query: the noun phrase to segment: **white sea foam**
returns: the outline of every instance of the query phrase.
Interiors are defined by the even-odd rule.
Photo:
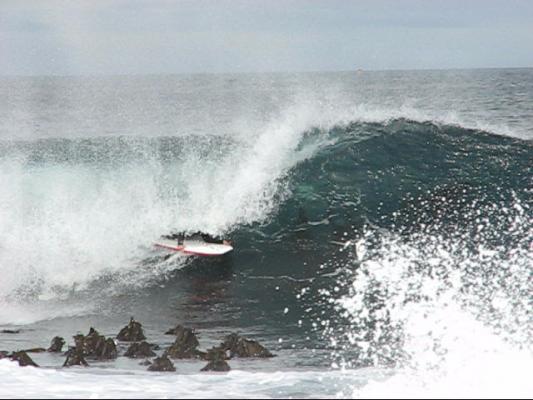
[[[0,162],[0,251],[0,299],[3,306],[0,323],[27,320],[17,315],[21,299],[49,299],[65,291],[80,290],[102,274],[121,273],[139,269],[139,263],[151,251],[151,243],[161,235],[178,230],[224,233],[237,224],[261,221],[273,212],[286,193],[285,173],[298,162],[312,155],[321,144],[316,141],[297,150],[303,134],[309,126],[305,109],[289,111],[286,117],[266,126],[246,140],[239,138],[229,152],[223,153],[214,148],[190,148],[180,160],[167,164],[148,157],[142,162],[125,161],[119,166],[102,165],[71,159],[71,163],[30,163],[25,153],[3,158]],[[144,273],[158,274],[162,270],[154,267]],[[184,264],[173,259],[176,269]],[[13,306],[13,318],[9,317],[9,306]],[[136,152],[142,151],[137,144]]]
[[[40,369],[29,367],[20,368],[16,364],[6,360],[0,360],[0,397],[19,398],[185,398],[314,398],[335,398],[345,394],[342,388],[364,385],[371,376],[378,377],[380,372],[368,371],[349,372],[333,371],[304,371],[254,372],[232,371],[227,374],[208,373],[196,374],[137,372],[114,369],[88,370],[76,368],[58,370],[52,369]]]
[[[478,237],[474,248],[467,249],[466,237],[459,232],[444,234],[437,227],[429,232],[419,233],[409,240],[391,235],[383,239],[377,247],[369,244],[376,232],[369,231],[359,244],[365,257],[353,275],[348,278],[349,294],[339,299],[330,298],[346,320],[349,328],[340,333],[329,327],[325,333],[332,343],[343,342],[343,346],[335,355],[337,365],[343,368],[352,368],[360,362],[369,362],[377,366],[391,363],[395,364],[393,376],[385,381],[371,382],[363,387],[354,389],[352,397],[390,398],[481,397],[530,398],[533,393],[533,384],[529,376],[533,365],[530,297],[531,289],[530,275],[533,264],[529,231],[531,216],[524,210],[524,205],[517,201],[514,206],[493,217],[491,224],[484,222],[483,236]],[[512,252],[500,247],[491,248],[485,237],[490,237],[490,233],[512,234],[519,239]],[[511,232],[504,233],[498,223],[504,220],[513,220]],[[483,216],[485,209],[471,210]],[[368,295],[373,297],[373,302],[368,302]]]

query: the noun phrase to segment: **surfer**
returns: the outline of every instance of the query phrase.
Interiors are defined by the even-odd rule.
[[[218,237],[220,236],[215,236],[199,231],[192,234],[187,234],[184,232],[175,233],[173,234],[164,236],[164,238],[173,240],[177,240],[178,246],[183,246],[185,239],[190,240],[196,240],[211,244],[218,244],[231,245],[231,241]]]
[[[231,246],[232,244],[231,240],[224,239],[218,236],[213,236],[209,234],[205,233],[198,232],[196,235],[198,235],[199,234],[203,241],[207,243],[218,244],[228,245]]]

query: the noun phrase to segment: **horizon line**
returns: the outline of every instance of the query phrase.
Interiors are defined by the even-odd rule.
[[[510,66],[508,67],[461,67],[439,68],[393,68],[375,69],[355,68],[352,70],[345,69],[333,70],[284,70],[246,71],[209,71],[195,72],[191,71],[187,72],[158,72],[120,73],[60,74],[0,74],[0,78],[63,77],[125,77],[148,76],[193,75],[241,75],[296,74],[345,73],[352,73],[356,74],[361,73],[390,72],[409,72],[454,71],[494,70],[514,70],[533,69],[533,66]]]

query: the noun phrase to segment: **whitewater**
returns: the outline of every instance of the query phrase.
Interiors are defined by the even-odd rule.
[[[204,349],[217,344],[224,335],[236,331],[263,343],[278,356],[271,360],[232,360],[229,374],[201,374],[202,361],[175,361],[177,373],[149,373],[133,359],[91,363],[90,368],[61,368],[64,356],[31,354],[41,368],[23,367],[0,359],[0,397],[304,397],[399,397],[532,397],[533,387],[528,373],[533,368],[531,326],[533,246],[533,114],[533,69],[505,70],[397,71],[390,72],[109,77],[17,77],[0,79],[0,330],[21,330],[18,334],[0,333],[0,350],[10,351],[48,345],[57,334],[72,344],[72,336],[93,326],[107,336],[114,336],[132,315],[144,325],[149,340],[164,349],[171,341],[162,333],[178,323],[197,329]],[[183,230],[200,230],[229,237],[236,243],[234,255],[220,260],[167,257],[151,245],[161,235]]]

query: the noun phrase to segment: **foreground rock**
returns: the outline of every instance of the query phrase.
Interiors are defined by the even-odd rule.
[[[215,361],[209,361],[209,362],[205,367],[201,369],[201,372],[228,372],[232,369],[231,368],[227,362],[223,360],[219,360]]]
[[[246,358],[270,358],[275,356],[272,353],[256,341],[247,339],[242,337],[235,333],[233,333],[225,337],[223,342],[220,347],[225,350],[228,350],[231,358],[235,357]]]
[[[165,354],[172,358],[177,359],[184,359],[201,358],[205,355],[198,350],[199,343],[195,333],[192,329],[179,326],[175,329],[176,338],[175,342],[167,349]]]
[[[205,367],[200,370],[203,372],[227,372],[231,370],[229,364],[225,361],[227,358],[226,351],[221,348],[214,348],[207,351],[205,358],[210,361]]]
[[[121,330],[117,336],[117,340],[127,342],[138,342],[146,340],[142,327],[140,323],[131,318],[129,324]]]
[[[63,365],[63,367],[79,366],[83,366],[88,367],[89,365],[85,359],[83,354],[83,350],[82,348],[74,347],[70,347],[68,351],[67,352],[67,357]]]
[[[49,352],[59,353],[62,352],[63,347],[65,344],[65,340],[61,337],[60,337],[57,336],[52,339],[50,347],[46,350]]]
[[[79,335],[74,336],[75,343],[75,347],[79,352],[80,350],[83,357],[94,358],[98,360],[109,360],[116,359],[118,355],[117,349],[113,339],[109,338],[106,339],[105,336],[99,334],[92,326],[87,336]]]
[[[163,357],[159,357],[153,360],[152,365],[149,366],[148,371],[157,372],[172,372],[176,371],[176,370],[171,360],[165,355],[161,356]]]
[[[9,357],[14,361],[19,362],[19,366],[23,367],[28,366],[39,367],[24,350],[19,352],[15,352]]]
[[[138,343],[137,342],[130,345],[124,356],[132,358],[144,358],[155,357],[156,353],[152,349],[151,345],[145,341]]]
[[[0,360],[6,358],[8,358],[9,354],[9,352],[5,351],[0,351]]]

